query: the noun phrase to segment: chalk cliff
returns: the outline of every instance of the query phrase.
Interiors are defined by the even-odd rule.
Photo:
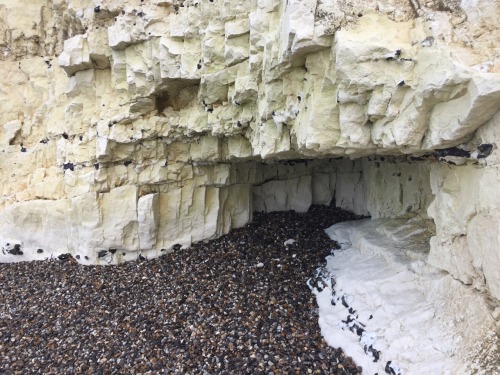
[[[313,0],[35,0],[27,2],[0,1],[0,185],[0,261],[43,259],[69,253],[84,264],[110,264],[142,256],[153,257],[178,246],[219,236],[250,221],[254,211],[306,210],[311,203],[336,205],[374,217],[393,217],[414,213],[432,218],[436,226],[436,235],[431,239],[429,262],[500,300],[500,155],[496,147],[500,137],[500,3],[487,0],[372,0],[355,1]]]

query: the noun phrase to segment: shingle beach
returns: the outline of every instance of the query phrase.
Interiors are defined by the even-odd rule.
[[[339,350],[326,346],[318,325],[316,300],[305,283],[336,245],[322,230],[337,222],[354,219],[354,215],[333,208],[313,206],[307,214],[287,212],[262,215],[256,214],[252,223],[216,240],[195,244],[189,249],[180,249],[156,259],[130,262],[116,266],[81,266],[74,259],[24,263],[0,264],[0,373],[5,374],[329,374],[356,374],[361,370]]]

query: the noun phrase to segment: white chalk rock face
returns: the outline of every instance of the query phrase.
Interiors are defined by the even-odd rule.
[[[66,72],[70,76],[78,71],[87,70],[93,67],[90,57],[89,48],[87,40],[83,35],[78,35],[64,41],[64,50],[59,57],[58,63]]]
[[[373,218],[395,217],[414,212],[434,220],[437,234],[432,238],[429,261],[457,278],[499,299],[498,216],[500,75],[499,36],[500,3],[488,0],[424,2],[306,0],[250,0],[179,1],[57,0],[48,8],[44,1],[16,2],[0,0],[0,72],[3,78],[0,101],[0,261],[40,259],[68,253],[86,264],[112,264],[142,256],[154,257],[175,247],[219,236],[250,221],[254,211],[293,210],[303,212],[312,204],[333,204]]]

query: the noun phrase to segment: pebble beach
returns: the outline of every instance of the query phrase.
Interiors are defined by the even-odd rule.
[[[312,206],[308,213],[285,212],[255,215],[252,223],[216,240],[194,244],[188,249],[178,249],[159,258],[129,262],[116,266],[82,266],[72,258],[32,262],[0,264],[0,374],[358,374],[363,370],[340,350],[328,346],[322,337],[318,324],[318,311],[315,298],[305,283],[336,245],[325,233],[324,229],[338,222],[356,219],[354,215],[332,207]]]

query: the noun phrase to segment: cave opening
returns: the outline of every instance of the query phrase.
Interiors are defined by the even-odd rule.
[[[345,158],[311,159],[288,160],[269,163],[263,163],[259,166],[262,176],[261,180],[253,184],[253,210],[257,212],[266,212],[293,210],[304,213],[312,204],[333,205],[360,215],[376,218],[388,218],[416,214],[427,217],[426,211],[433,199],[430,183],[431,162],[418,160],[408,157],[382,156],[371,156],[352,160]]]

